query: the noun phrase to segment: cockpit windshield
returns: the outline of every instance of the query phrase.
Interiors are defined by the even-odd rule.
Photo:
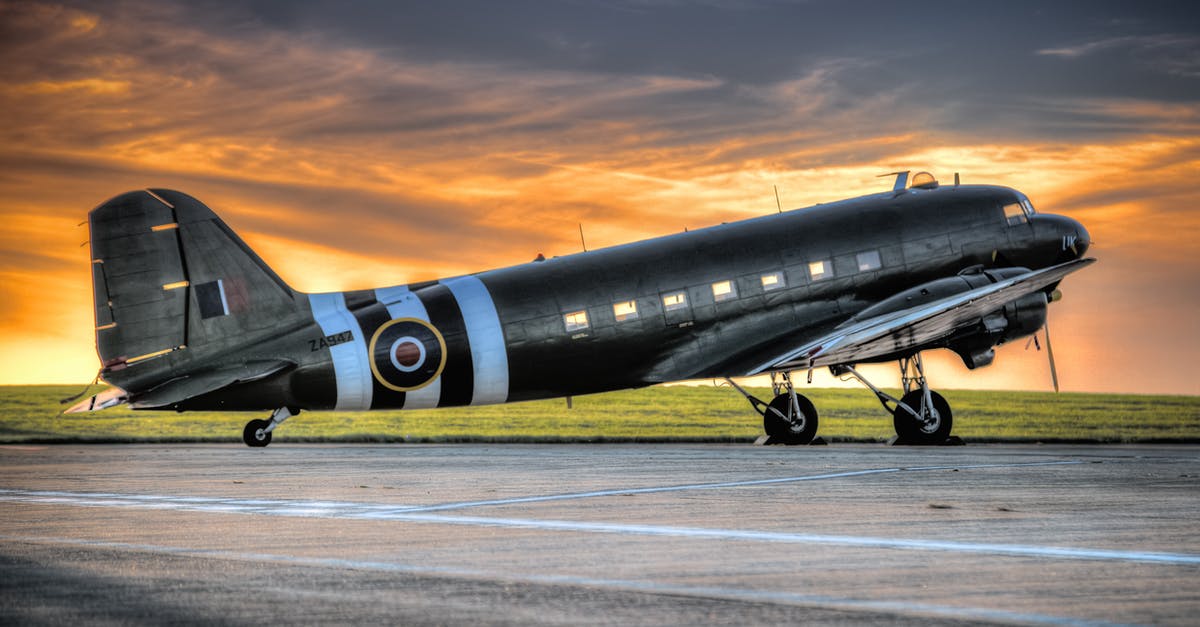
[[[1036,212],[1028,198],[1022,194],[1018,194],[1018,197],[1023,208],[1027,216],[1033,216]]]
[[[1035,212],[1034,208],[1026,196],[1022,194],[1018,193],[1015,201],[1004,205],[1004,214],[1008,224],[1013,225],[1026,223]]]

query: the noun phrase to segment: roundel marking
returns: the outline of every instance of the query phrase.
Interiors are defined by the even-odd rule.
[[[397,318],[382,325],[375,331],[369,346],[370,364],[372,372],[377,381],[388,389],[401,392],[413,391],[427,386],[440,376],[446,364],[447,352],[445,340],[441,333],[428,322],[415,318]]]
[[[424,364],[427,354],[425,347],[418,339],[411,336],[403,336],[392,342],[390,353],[392,365],[402,372],[413,372],[417,370]]]

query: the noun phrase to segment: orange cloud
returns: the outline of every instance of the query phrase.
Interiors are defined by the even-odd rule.
[[[1082,101],[1089,114],[1128,119],[1147,130],[1104,140],[1007,138],[992,132],[939,132],[924,112],[905,109],[900,91],[847,99],[836,79],[853,61],[831,62],[767,86],[730,85],[716,78],[532,70],[494,65],[407,60],[322,39],[264,30],[210,34],[165,6],[138,16],[50,9],[33,3],[9,11],[20,42],[0,50],[0,104],[9,123],[0,129],[0,235],[0,383],[89,381],[95,370],[85,230],[74,227],[92,206],[128,189],[171,186],[211,205],[295,287],[311,291],[361,288],[459,274],[579,250],[578,224],[582,223],[591,249],[775,211],[775,185],[786,209],[887,189],[891,182],[875,176],[899,169],[929,169],[947,182],[957,170],[966,182],[1010,185],[1028,193],[1041,210],[1077,216],[1092,230],[1102,262],[1064,283],[1067,299],[1052,308],[1056,347],[1066,389],[1200,393],[1191,371],[1199,335],[1190,317],[1199,299],[1195,285],[1200,197],[1193,180],[1200,163],[1196,105],[1129,101]],[[1007,346],[993,368],[967,374],[953,357],[934,359],[934,373],[942,387],[1047,387],[1044,355]]]

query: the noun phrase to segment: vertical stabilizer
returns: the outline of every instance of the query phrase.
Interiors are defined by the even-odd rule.
[[[89,213],[98,352],[104,367],[104,379],[117,386],[136,389],[162,380],[161,373],[175,370],[302,322],[294,293],[213,211],[189,195],[169,190],[157,189],[125,193],[104,203]]]

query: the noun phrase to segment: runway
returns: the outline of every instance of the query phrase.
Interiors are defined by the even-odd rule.
[[[1200,607],[1200,446],[974,446],[925,448],[842,445],[792,448],[737,445],[276,445],[262,450],[230,445],[0,446],[0,621],[30,624],[162,622],[255,624],[357,622],[401,624],[678,624],[853,623],[894,624],[1193,624]]]

